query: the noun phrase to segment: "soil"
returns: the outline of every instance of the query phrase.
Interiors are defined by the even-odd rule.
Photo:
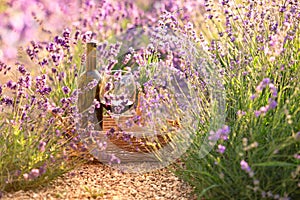
[[[52,199],[63,199],[67,200],[72,199],[98,199],[121,200],[150,200],[154,199],[169,200],[191,200],[196,199],[196,196],[192,195],[193,188],[178,178],[169,169],[162,169],[142,174],[123,173],[106,165],[96,162],[91,162],[81,166],[66,174],[52,183],[48,186],[37,190],[26,191],[20,191],[12,193],[4,193],[1,200],[14,199],[19,200],[35,199],[39,200]]]

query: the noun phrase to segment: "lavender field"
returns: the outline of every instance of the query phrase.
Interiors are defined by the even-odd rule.
[[[193,193],[197,199],[265,199],[296,200],[300,198],[300,3],[296,0],[144,0],[79,0],[75,1],[61,0],[0,0],[0,200],[3,193],[34,189],[48,185],[66,173],[83,165],[100,151],[105,152],[106,142],[96,140],[91,143],[97,148],[92,150],[79,130],[77,122],[84,120],[84,130],[88,139],[93,138],[99,124],[99,109],[103,106],[107,115],[116,116],[117,128],[112,128],[105,133],[110,138],[119,131],[123,134],[119,139],[131,145],[130,150],[139,153],[152,152],[161,164],[159,168],[170,168],[177,177],[193,188]],[[156,139],[141,142],[135,147],[129,133],[132,127],[150,127]],[[96,70],[85,87],[80,86],[82,78],[86,76],[86,69],[91,66],[91,55],[86,47],[90,44],[95,44]],[[97,91],[95,98],[88,99],[90,106],[83,112],[77,100],[88,91]],[[125,76],[122,88],[113,95],[106,94],[123,82],[118,73],[124,71],[133,76]],[[119,115],[128,110],[132,112],[133,117],[126,121],[119,120]],[[112,154],[108,162],[119,164],[124,160]],[[111,75],[119,81],[107,81],[104,74]],[[163,151],[169,143],[172,150]],[[90,118],[96,114],[96,123]],[[111,102],[118,102],[117,106]]]

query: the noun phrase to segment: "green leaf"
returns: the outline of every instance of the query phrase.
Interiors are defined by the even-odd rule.
[[[202,190],[201,194],[198,196],[198,200],[200,197],[200,200],[202,196],[203,197],[207,191],[215,187],[216,187],[220,186],[215,184],[213,185],[212,185]]]
[[[298,165],[296,164],[291,163],[276,161],[272,161],[274,162],[270,162],[258,163],[254,164],[251,166],[266,167],[295,167]]]

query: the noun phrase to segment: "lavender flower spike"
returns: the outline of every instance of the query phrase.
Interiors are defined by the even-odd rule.
[[[240,163],[241,167],[241,169],[247,172],[251,172],[251,169],[246,161],[242,160]]]

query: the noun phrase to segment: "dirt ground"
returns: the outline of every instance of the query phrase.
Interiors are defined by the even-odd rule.
[[[34,199],[38,200],[51,199],[63,199],[67,200],[76,199],[96,199],[119,200],[152,200],[156,199],[167,200],[192,200],[197,198],[191,194],[193,189],[193,188],[179,179],[167,169],[162,169],[144,174],[136,174],[122,173],[98,162],[91,162],[80,167],[66,174],[62,177],[55,181],[50,186],[34,191],[20,191],[13,193],[5,193],[2,199],[5,200],[12,199],[21,200]]]

